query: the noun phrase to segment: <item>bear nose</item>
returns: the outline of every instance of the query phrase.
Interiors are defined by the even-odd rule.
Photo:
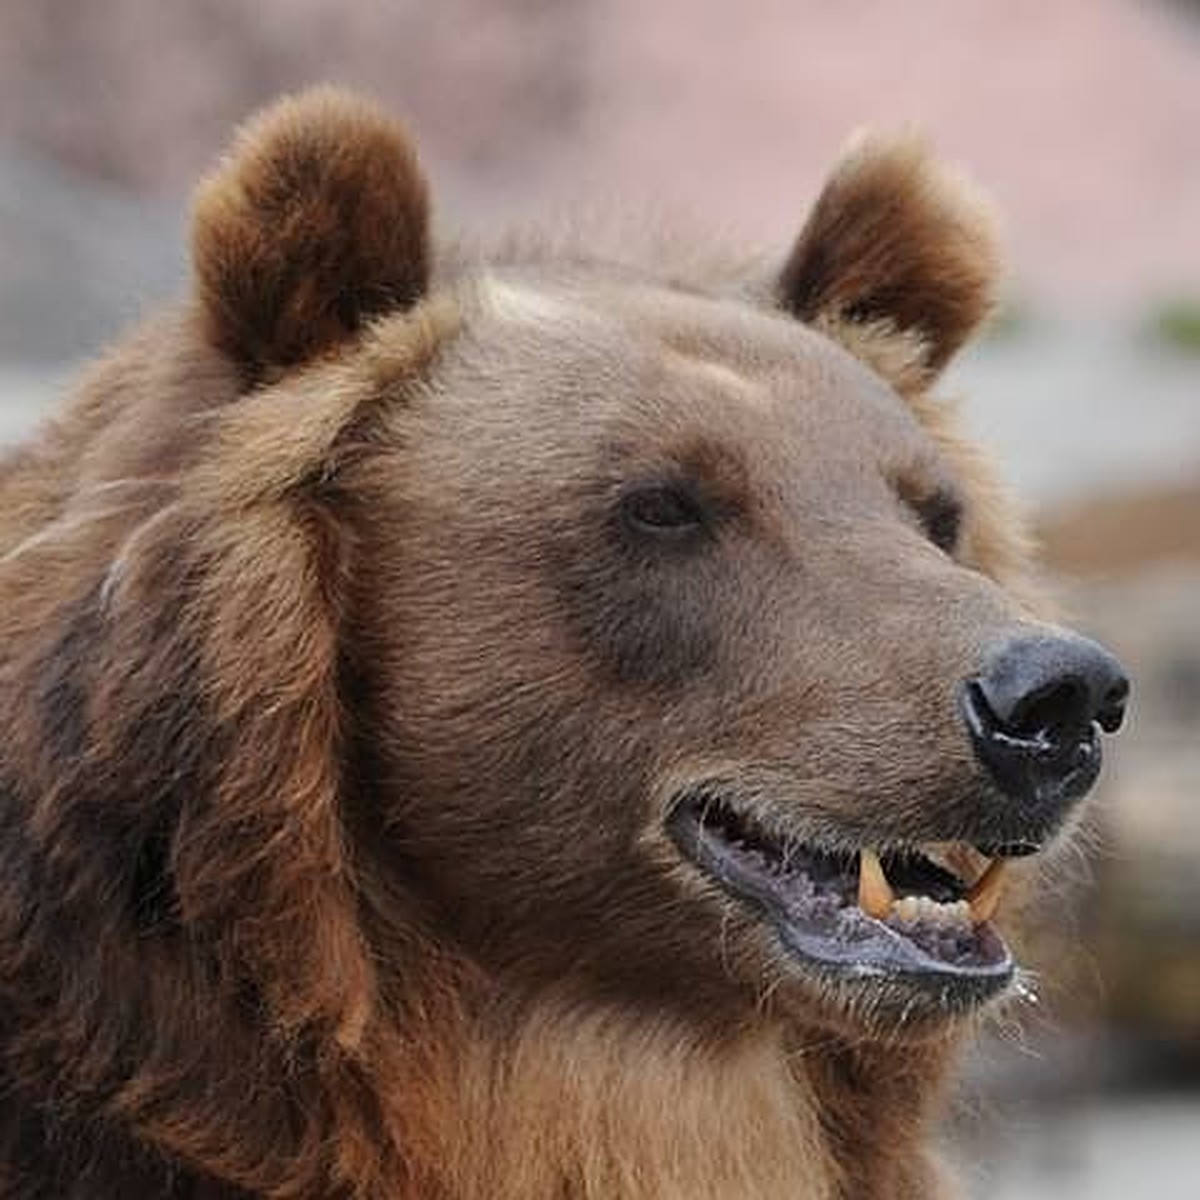
[[[1005,642],[990,654],[982,673],[963,684],[961,710],[977,756],[1002,791],[1015,800],[1061,806],[1084,795],[1097,779],[1101,756],[1097,728],[1113,733],[1121,726],[1130,684],[1119,662],[1097,643],[1079,636],[1025,635]]]

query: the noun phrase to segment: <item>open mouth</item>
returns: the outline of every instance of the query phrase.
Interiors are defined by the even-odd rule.
[[[795,841],[771,830],[721,797],[701,791],[686,794],[672,812],[667,829],[681,852],[722,889],[756,909],[770,921],[788,953],[841,977],[900,980],[962,1002],[982,1001],[1005,990],[1016,970],[1009,948],[990,923],[1001,897],[1008,859],[1035,849],[1024,845],[986,848],[992,861],[970,884],[945,865],[941,848],[832,851]]]

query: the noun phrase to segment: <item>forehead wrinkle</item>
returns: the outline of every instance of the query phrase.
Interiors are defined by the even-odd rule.
[[[489,272],[478,277],[474,282],[475,300],[485,313],[502,321],[536,325],[540,328],[554,327],[570,320],[576,320],[587,311],[562,293],[553,293],[526,282],[503,278]]]
[[[753,378],[728,361],[720,361],[706,355],[689,354],[665,344],[662,351],[664,367],[671,376],[689,390],[695,385],[702,395],[718,394],[723,400],[731,399],[757,411],[767,411],[773,407],[770,389],[759,380]]]
[[[543,282],[486,271],[472,280],[470,308],[507,343],[500,360],[510,358],[518,343],[532,350],[542,343],[544,391],[576,421],[616,416],[622,408],[635,427],[649,415],[654,429],[727,438],[765,464],[819,442],[827,447],[827,457],[862,471],[872,460],[887,472],[897,458],[906,458],[929,434],[910,406],[872,368],[821,333],[785,315],[747,307],[744,302],[696,296],[650,286],[608,281]],[[816,464],[804,454],[806,472],[834,464]],[[886,451],[902,444],[908,449],[896,456]],[[493,343],[482,326],[479,331],[487,344]],[[767,424],[776,432],[764,437]]]

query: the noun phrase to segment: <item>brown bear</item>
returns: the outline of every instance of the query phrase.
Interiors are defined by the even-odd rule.
[[[360,100],[324,89],[282,102],[250,125],[195,201],[192,296],[127,340],[93,371],[68,409],[0,469],[0,1196],[73,1200],[257,1197],[459,1200],[917,1200],[941,1193],[927,1144],[941,1086],[963,1030],[1018,983],[1001,893],[1061,840],[1099,769],[1099,730],[1118,727],[1128,685],[1112,657],[1041,618],[1024,540],[1000,490],[931,387],[990,306],[997,264],[986,208],[912,139],[860,141],[833,173],[787,259],[774,268],[686,248],[515,240],[489,252],[433,243],[425,185],[404,130]]]

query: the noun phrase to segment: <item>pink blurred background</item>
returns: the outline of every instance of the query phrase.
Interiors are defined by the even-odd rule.
[[[1121,304],[1131,293],[1179,288],[1200,277],[1200,152],[1199,30],[1180,7],[1115,0],[923,0],[919,3],[690,0],[439,0],[437,4],[375,0],[340,5],[324,0],[210,0],[178,6],[138,0],[6,0],[0,20],[0,139],[92,178],[166,197],[179,197],[222,145],[233,122],[278,92],[321,78],[354,82],[409,117],[455,209],[519,215],[581,195],[646,199],[691,211],[702,221],[760,239],[786,238],[848,131],[863,123],[918,123],[949,154],[986,181],[1008,219],[1020,286],[1066,305]]]

